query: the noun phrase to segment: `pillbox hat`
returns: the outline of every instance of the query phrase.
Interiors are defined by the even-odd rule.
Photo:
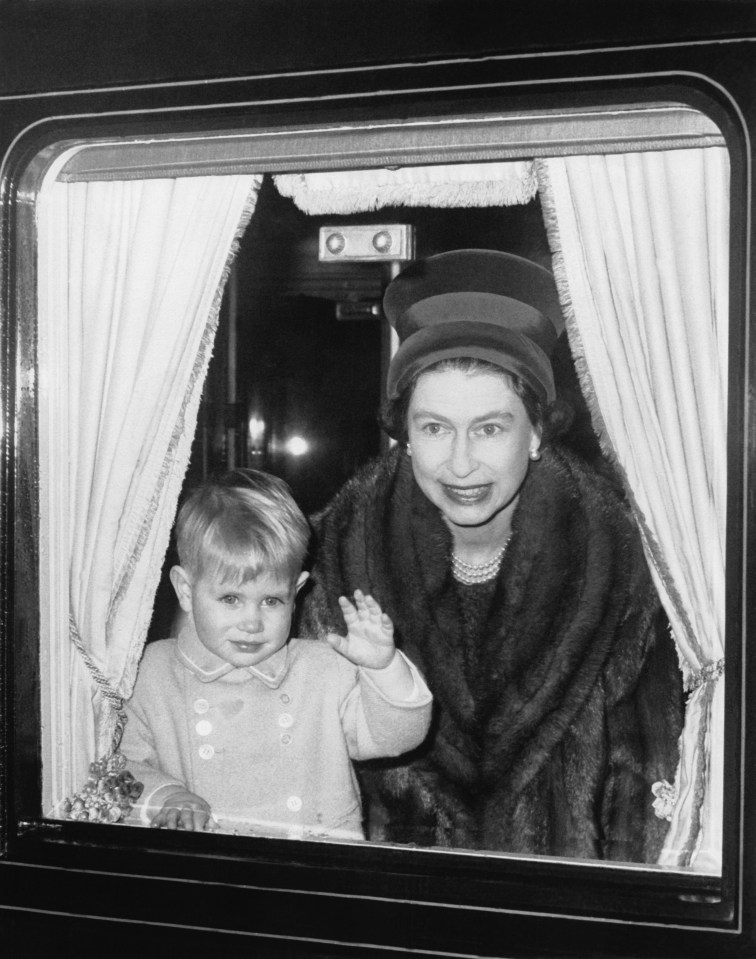
[[[396,398],[415,374],[440,360],[461,357],[470,357],[489,361],[522,378],[546,404],[554,401],[555,391],[550,355],[564,324],[553,277],[550,272],[532,261],[504,252],[489,250],[457,250],[443,253],[412,263],[388,285],[383,301],[384,313],[398,335],[401,344],[390,365],[387,386],[388,399]]]

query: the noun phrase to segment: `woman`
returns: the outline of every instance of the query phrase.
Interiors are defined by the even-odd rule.
[[[384,422],[398,446],[347,483],[316,521],[314,588],[306,602],[304,627],[319,635],[338,624],[337,597],[358,587],[373,593],[395,622],[398,643],[421,668],[434,695],[436,717],[427,741],[410,756],[362,771],[370,801],[370,837],[431,845],[652,863],[659,853],[667,824],[654,815],[652,783],[674,777],[682,721],[680,673],[633,522],[615,484],[552,440],[556,394],[549,356],[563,323],[551,274],[534,263],[495,251],[453,251],[410,266],[388,288],[383,306],[402,343],[390,366]]]

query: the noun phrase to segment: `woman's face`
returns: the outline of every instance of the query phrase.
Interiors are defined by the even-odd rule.
[[[530,422],[523,403],[503,376],[488,372],[467,373],[459,370],[423,372],[418,380],[408,408],[408,432],[414,476],[422,491],[440,510],[450,527],[478,527],[498,518],[509,518],[529,466],[529,451],[540,446],[540,430]]]

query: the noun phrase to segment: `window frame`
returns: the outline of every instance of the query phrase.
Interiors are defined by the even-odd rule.
[[[189,107],[179,120],[169,108],[136,120],[132,113],[47,118],[29,125],[13,146],[5,167],[8,203],[4,211],[7,277],[3,297],[9,319],[5,353],[14,359],[6,369],[9,398],[5,430],[6,530],[4,564],[8,618],[6,665],[15,678],[6,687],[6,707],[11,718],[4,816],[6,862],[69,872],[76,851],[77,888],[84,897],[103,880],[110,889],[142,878],[148,886],[220,883],[235,902],[246,889],[255,889],[273,904],[314,895],[322,897],[322,918],[303,917],[284,929],[272,912],[258,925],[246,918],[233,928],[242,933],[318,940],[325,939],[347,900],[355,916],[334,942],[363,942],[360,922],[366,922],[384,949],[403,945],[408,908],[427,916],[417,942],[438,946],[446,942],[460,949],[471,946],[454,923],[462,917],[465,934],[477,923],[481,951],[487,930],[511,929],[522,949],[538,918],[546,925],[535,941],[558,943],[563,928],[595,928],[591,917],[626,928],[629,923],[642,949],[661,939],[681,942],[694,933],[732,937],[742,931],[744,872],[754,866],[739,853],[744,823],[731,816],[725,823],[726,866],[721,888],[704,877],[631,867],[546,860],[326,844],[246,839],[248,854],[240,855],[233,837],[190,836],[51,821],[31,814],[28,798],[39,786],[27,756],[37,748],[28,696],[41,697],[26,658],[38,624],[23,591],[36,581],[35,558],[29,556],[28,542],[39,542],[33,498],[35,483],[27,468],[37,454],[28,426],[36,423],[36,332],[26,320],[36,313],[32,284],[17,279],[34,257],[27,238],[33,231],[33,207],[23,175],[32,154],[40,166],[50,162],[57,145],[97,131],[105,135],[134,125],[142,130],[156,124],[180,130],[240,122],[302,127],[288,106]],[[732,179],[749,203],[732,225],[731,272],[737,279],[731,306],[730,432],[743,438],[742,449],[732,439],[728,461],[728,690],[742,699],[744,585],[730,570],[743,569],[743,524],[751,523],[744,494],[746,455],[750,448],[745,406],[746,372],[742,358],[747,338],[745,323],[749,287],[750,171],[747,130],[738,124],[739,109],[711,85],[677,83],[650,72],[629,89],[627,75],[596,76],[592,103],[600,109],[622,89],[625,102],[659,101],[660,95],[706,109],[725,135],[733,162]],[[490,108],[492,102],[564,105],[580,83],[580,97],[586,97],[584,77],[541,83],[503,93],[499,87],[461,97],[426,93],[423,100],[430,116]],[[738,756],[746,737],[733,714],[727,719],[727,786],[744,798],[745,758]],[[160,922],[149,902],[109,905],[107,916],[133,921]],[[354,104],[347,109],[318,106],[332,123],[356,122]],[[386,116],[396,106],[383,106],[378,96],[355,108]],[[215,928],[228,928],[230,910],[214,902]],[[385,915],[403,917],[395,929],[378,929]],[[491,862],[507,862],[507,876],[493,878]],[[754,725],[743,701],[742,720]],[[174,914],[191,917],[191,908]]]

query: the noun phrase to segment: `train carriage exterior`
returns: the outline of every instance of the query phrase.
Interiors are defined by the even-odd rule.
[[[0,5],[0,322],[2,331],[0,477],[0,934],[6,955],[134,956],[370,956],[400,954],[507,957],[756,957],[756,728],[754,486],[753,140],[756,135],[756,8],[750,0],[651,0],[626,4],[428,0],[168,0],[4,0]],[[662,360],[671,382],[688,363],[705,442],[669,468],[668,487],[709,523],[703,541],[675,545],[701,576],[691,590],[696,656],[679,643],[688,699],[677,805],[663,857],[656,864],[623,864],[361,842],[261,836],[238,826],[202,836],[71,816],[70,797],[80,795],[91,764],[107,753],[144,644],[159,627],[160,573],[183,476],[221,465],[268,465],[284,475],[309,509],[317,510],[359,463],[386,444],[372,419],[393,345],[380,320],[380,293],[403,260],[457,245],[484,245],[507,230],[547,259],[556,251],[542,214],[548,205],[573,249],[588,221],[577,217],[569,233],[562,205],[596,179],[601,169],[631,211],[639,190],[658,213],[660,170],[701,190],[671,182],[670,246],[649,256],[650,269],[688,275],[689,314],[706,317],[700,338],[684,308],[649,326],[642,341],[651,361]],[[317,460],[317,421],[338,408],[343,439],[338,454]],[[670,423],[691,418],[691,395],[672,391],[658,401]],[[709,287],[685,271],[703,243],[711,276]],[[612,377],[596,390],[622,407],[629,387]],[[596,237],[612,260],[603,199],[596,202]],[[91,328],[75,308],[78,289],[96,306]],[[344,236],[367,248],[342,258]],[[262,438],[272,415],[278,424],[267,446]],[[133,284],[123,298],[118,264]],[[661,509],[651,492],[643,516]],[[602,338],[602,318],[585,346]]]

